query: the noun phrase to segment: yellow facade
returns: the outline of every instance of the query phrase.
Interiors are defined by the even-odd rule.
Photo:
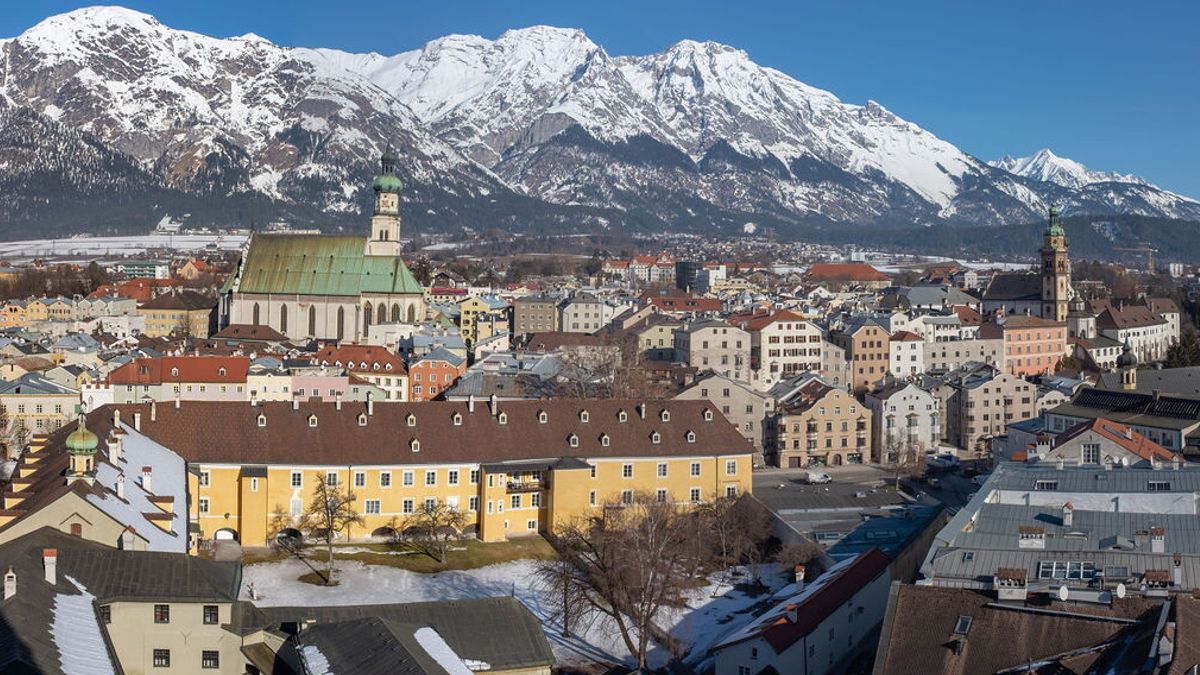
[[[29,321],[27,313],[26,304],[22,302],[16,302],[10,301],[0,308],[0,327],[8,328],[23,327],[27,326]]]
[[[142,333],[148,337],[168,337],[175,334],[185,334],[198,338],[207,338],[209,334],[211,309],[145,309],[139,308],[137,313],[145,317],[145,329]]]
[[[25,311],[27,322],[46,321],[49,317],[49,309],[45,303],[38,299],[34,299],[27,302],[25,307]]]
[[[357,510],[365,524],[355,527],[343,537],[353,540],[402,532],[429,499],[456,506],[468,514],[468,529],[485,542],[541,533],[587,515],[593,509],[637,493],[657,495],[674,502],[688,504],[751,491],[751,458],[750,454],[724,456],[609,458],[591,460],[591,467],[528,469],[529,461],[511,465],[445,464],[381,466],[323,466],[305,465],[254,467],[227,465],[199,465],[189,478],[190,512],[203,540],[237,537],[245,546],[263,545],[282,528],[289,527],[309,504],[316,481],[336,476],[336,484],[355,493]]]

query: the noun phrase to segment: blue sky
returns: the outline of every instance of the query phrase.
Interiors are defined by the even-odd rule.
[[[1162,186],[1200,198],[1200,1],[1014,0],[761,2],[741,1],[592,0],[457,2],[449,1],[192,0],[188,2],[128,2],[124,5],[154,14],[167,25],[224,37],[254,32],[280,44],[390,53],[411,49],[446,33],[472,33],[493,37],[509,28],[540,24],[580,28],[612,55],[655,53],[681,39],[716,40],[746,50],[753,59],[857,104],[871,99],[979,157],[989,159],[1006,154],[1026,155],[1043,146],[1095,168],[1139,174]],[[0,16],[0,36],[14,36],[48,15],[95,3],[50,0],[28,3],[6,0]]]

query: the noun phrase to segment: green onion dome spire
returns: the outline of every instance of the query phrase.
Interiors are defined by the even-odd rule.
[[[373,186],[373,190],[377,193],[383,192],[398,193],[403,189],[403,183],[399,177],[395,174],[395,168],[398,161],[398,157],[390,144],[385,149],[380,159],[381,167],[381,174],[374,179]]]
[[[76,429],[66,438],[66,446],[69,453],[74,454],[94,454],[99,444],[99,438],[92,432],[86,428],[86,417],[81,408],[77,406],[77,411],[79,412],[78,425]]]

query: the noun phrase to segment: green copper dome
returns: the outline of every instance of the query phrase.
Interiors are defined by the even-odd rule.
[[[377,193],[383,192],[398,193],[403,189],[403,183],[400,178],[393,174],[383,174],[376,177],[373,183],[373,190]]]
[[[1049,220],[1046,232],[1047,236],[1065,236],[1065,232],[1059,219],[1060,217],[1060,212],[1057,207],[1051,206],[1049,210]]]
[[[73,454],[87,454],[94,453],[99,444],[99,440],[97,436],[86,428],[86,419],[81,411],[77,429],[68,436],[65,443],[69,452]]]

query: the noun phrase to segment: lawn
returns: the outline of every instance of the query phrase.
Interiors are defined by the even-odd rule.
[[[543,560],[555,557],[554,550],[544,538],[537,536],[487,544],[471,538],[456,542],[447,553],[447,560],[444,564],[411,543],[374,543],[335,545],[334,550],[335,559],[361,562],[365,564],[393,567],[414,572],[431,573],[452,570],[466,570],[519,560]],[[244,551],[243,564],[250,564],[282,560],[291,557],[269,549],[256,549]],[[315,545],[305,548],[305,556],[316,565],[325,561],[325,552],[323,546]]]

